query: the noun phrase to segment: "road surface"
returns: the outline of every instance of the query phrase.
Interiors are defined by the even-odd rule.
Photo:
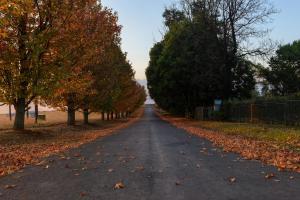
[[[0,199],[29,200],[72,200],[76,199],[119,200],[217,200],[246,200],[250,199],[257,200],[290,200],[300,199],[300,177],[297,173],[285,172],[278,172],[275,167],[265,166],[257,161],[245,161],[235,154],[223,153],[220,149],[213,147],[211,143],[206,140],[191,135],[161,120],[155,115],[151,106],[147,106],[145,113],[141,120],[127,128],[119,131],[113,135],[90,143],[66,153],[66,157],[55,156],[48,159],[49,165],[28,167],[21,172],[0,179]],[[120,182],[124,185],[124,189],[114,189],[115,184]],[[275,178],[265,179],[266,174],[275,173]],[[17,185],[12,189],[4,189],[5,185]]]

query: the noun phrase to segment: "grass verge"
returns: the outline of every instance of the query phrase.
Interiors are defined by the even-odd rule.
[[[277,167],[279,171],[286,170],[294,171],[300,173],[300,163],[299,140],[298,129],[278,126],[257,125],[247,124],[242,124],[219,122],[202,122],[190,120],[184,118],[180,118],[158,112],[159,116],[164,120],[168,121],[175,126],[183,129],[190,133],[206,139],[212,142],[216,146],[223,149],[224,152],[232,152],[240,154],[244,159],[259,160],[266,164],[272,165]]]
[[[299,151],[300,152],[300,127],[288,127],[280,125],[259,124],[239,123],[224,122],[208,121],[194,121],[190,123],[196,127],[203,128],[211,130],[220,132],[224,134],[242,136],[247,138],[269,142],[274,142],[280,146]]]

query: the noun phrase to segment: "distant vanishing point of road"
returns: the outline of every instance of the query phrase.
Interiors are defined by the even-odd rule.
[[[27,167],[23,172],[14,174],[0,179],[0,200],[72,200],[80,199],[115,200],[278,200],[295,200],[300,199],[300,175],[292,172],[278,172],[276,168],[264,165],[257,161],[248,161],[241,159],[235,154],[222,152],[220,149],[213,147],[211,143],[198,137],[190,135],[183,130],[177,128],[159,119],[155,114],[152,106],[147,106],[144,116],[136,123],[125,129],[119,131],[114,135],[100,139],[66,153],[71,158],[62,160],[59,156],[49,157],[50,164],[46,168],[37,166]],[[275,178],[265,179],[265,173],[275,173]],[[117,183],[122,183],[124,189],[114,189]],[[17,185],[12,189],[4,189],[6,185]],[[206,149],[204,154],[201,149]]]

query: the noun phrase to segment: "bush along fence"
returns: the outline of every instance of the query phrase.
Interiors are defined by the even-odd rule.
[[[259,100],[248,101],[228,102],[223,104],[222,108],[220,112],[215,112],[213,107],[200,107],[196,108],[195,114],[195,118],[199,120],[224,120],[236,122],[257,123],[283,124],[288,125],[293,125],[300,126],[300,100],[296,99],[292,100],[288,99],[257,99]]]

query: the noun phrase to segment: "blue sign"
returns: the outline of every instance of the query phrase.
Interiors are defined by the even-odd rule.
[[[214,102],[214,111],[218,112],[221,111],[222,101],[223,100],[216,99]]]

